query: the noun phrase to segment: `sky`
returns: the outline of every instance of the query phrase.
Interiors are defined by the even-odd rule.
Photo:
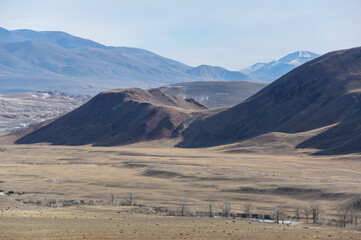
[[[336,50],[361,46],[361,0],[254,0],[250,1],[232,0],[86,0],[0,0],[0,26],[9,30],[20,29],[29,29],[41,31],[63,31],[81,37],[90,39],[108,46],[122,46],[142,48],[181,62],[191,66],[197,66],[203,64],[221,66],[231,70],[239,70],[258,62],[267,62],[299,50],[310,51],[321,54]]]

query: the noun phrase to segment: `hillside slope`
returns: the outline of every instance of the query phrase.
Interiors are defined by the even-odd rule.
[[[361,47],[351,49],[332,52],[304,64],[285,75],[263,89],[256,94],[240,104],[193,122],[183,133],[184,140],[177,146],[184,147],[205,147],[237,142],[271,132],[296,133],[315,129],[337,123],[338,125],[298,146],[301,147],[317,147],[333,153],[346,152],[360,152],[361,148],[359,119],[361,115]],[[348,138],[348,142],[341,142],[344,138]],[[349,139],[346,134],[350,135]]]
[[[16,141],[18,144],[45,142],[58,145],[81,145],[90,144],[108,146],[126,144],[146,140],[152,140],[170,136],[177,127],[186,120],[192,117],[192,112],[204,110],[207,108],[192,100],[188,100],[178,99],[170,95],[164,93],[157,89],[146,90],[136,89],[116,89],[101,93],[82,106],[76,109],[62,117]]]

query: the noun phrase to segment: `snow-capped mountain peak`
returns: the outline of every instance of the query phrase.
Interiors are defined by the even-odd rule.
[[[257,80],[265,82],[271,82],[297,67],[311,60],[312,60],[320,55],[307,51],[296,51],[298,52],[291,53],[277,60],[272,61],[268,63],[257,63],[248,68],[241,70],[241,72],[257,78]]]
[[[298,52],[291,53],[280,59],[278,61],[283,63],[287,63],[295,65],[295,64],[300,63],[297,66],[315,58],[319,56],[320,55],[307,51],[296,51]]]

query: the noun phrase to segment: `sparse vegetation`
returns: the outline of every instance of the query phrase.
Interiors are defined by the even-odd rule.
[[[208,204],[208,216],[211,218],[215,217],[214,216],[214,205],[213,201],[210,201]]]
[[[251,214],[252,205],[248,203],[246,204],[245,205],[243,209],[247,218],[250,218]]]
[[[132,206],[134,203],[134,193],[132,192],[130,192],[127,197],[126,199],[126,203],[130,206]]]
[[[231,215],[231,205],[228,203],[226,203],[223,207],[222,212],[224,217],[229,218]]]
[[[185,216],[186,214],[186,204],[184,203],[183,202],[180,206],[180,212],[181,216]]]
[[[274,210],[272,215],[274,220],[275,220],[275,223],[279,224],[280,222],[283,223],[286,213],[284,208],[282,207],[276,207],[275,210]]]
[[[115,201],[115,197],[113,193],[111,193],[110,196],[110,201],[112,206],[116,205]]]
[[[27,156],[18,158],[21,165],[18,171],[19,176],[24,176],[23,184],[20,189],[16,186],[10,186],[14,190],[24,190],[24,195],[16,195],[16,199],[29,205],[56,208],[60,207],[93,205],[95,209],[112,206],[114,209],[131,206],[131,212],[138,212],[150,214],[159,214],[163,216],[187,216],[214,218],[232,218],[236,221],[241,218],[252,218],[252,221],[272,220],[281,224],[286,220],[298,221],[302,223],[313,223],[344,227],[341,212],[336,210],[338,206],[330,204],[321,197],[326,194],[334,194],[325,191],[321,182],[315,182],[312,188],[305,189],[299,186],[275,186],[267,187],[267,183],[254,184],[253,179],[257,171],[249,170],[255,167],[253,160],[258,160],[258,156],[254,158],[249,154],[250,161],[243,163],[242,167],[233,164],[235,155],[223,154],[216,158],[210,153],[205,153],[198,150],[187,151],[188,157],[184,159],[185,153],[181,149],[171,153],[164,150],[148,151],[135,149],[133,153],[126,148],[109,153],[104,161],[104,152],[92,151],[92,160],[87,160],[89,149],[84,147],[84,153],[78,149],[66,151],[61,148],[45,147],[46,151],[31,150]],[[302,169],[302,164],[306,164],[305,170],[317,163],[312,160],[295,157],[294,161],[301,166],[294,169],[288,166],[286,170],[280,167],[282,160],[277,163],[278,174],[272,171],[274,165],[272,161],[263,163],[262,175],[258,175],[260,179],[274,178],[273,185],[277,184],[286,179],[276,174],[291,175],[303,184],[309,183],[306,177],[298,178],[294,170]],[[359,198],[349,191],[350,199],[342,201],[343,207],[347,207],[346,228],[360,229]],[[341,180],[335,181],[334,192],[341,192],[345,183],[354,182],[354,177],[343,174]],[[8,183],[14,178],[10,171],[3,170],[13,166],[2,163],[0,171]],[[20,155],[6,155],[17,153],[12,148],[0,156],[6,162]],[[50,172],[54,172],[60,167],[63,172],[53,176],[39,177],[44,167]],[[27,174],[32,171],[41,180],[38,187]],[[239,172],[248,167],[247,172],[242,175],[242,181],[248,185],[239,184]],[[104,166],[108,169],[106,174],[98,171],[95,165]],[[124,159],[127,163],[132,162],[132,168],[119,160],[119,165],[113,160],[108,159]],[[340,168],[341,164],[337,161],[330,160],[334,168]],[[335,194],[331,197],[345,199],[345,195]],[[55,177],[64,184],[60,185],[50,179]],[[187,199],[178,192],[189,191]],[[281,201],[295,202],[292,205],[280,204]],[[8,191],[7,187],[0,182],[0,188]],[[191,157],[203,164],[190,162]],[[312,173],[304,171],[305,176],[312,177]],[[115,177],[120,173],[124,175],[124,179]],[[307,199],[311,197],[319,200],[311,202]],[[342,163],[342,168],[349,168],[346,163]],[[320,174],[329,174],[326,169]],[[52,189],[47,192],[40,192],[44,189]],[[211,192],[213,200],[208,200]],[[105,192],[98,195],[100,189]],[[152,172],[157,174],[143,174]],[[338,171],[339,176],[344,173]],[[143,178],[139,182],[137,177]],[[359,189],[356,184],[355,191]],[[72,174],[76,171],[79,175]],[[301,206],[307,206],[304,210]],[[163,157],[162,152],[166,152]]]
[[[348,227],[356,229],[360,229],[359,225],[360,213],[360,209],[355,209],[355,205],[353,204],[355,200],[354,198],[352,201],[351,199],[351,204],[341,205],[340,206],[337,212],[338,217],[339,217],[338,221],[339,223],[338,225],[342,227]],[[357,197],[356,200],[357,202]]]
[[[306,205],[304,208],[304,214],[306,219],[306,223],[309,223],[310,210]]]
[[[319,217],[321,216],[319,216],[321,212],[321,208],[319,203],[314,203],[310,205],[310,207],[312,218],[313,224],[317,224],[319,221]]]
[[[300,208],[297,206],[295,206],[294,211],[295,219],[298,221],[300,221]]]

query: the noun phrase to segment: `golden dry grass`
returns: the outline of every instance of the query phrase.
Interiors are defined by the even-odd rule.
[[[303,225],[292,226],[258,223],[237,220],[234,224],[232,220],[178,217],[162,217],[158,215],[132,214],[122,210],[118,215],[116,208],[123,207],[87,206],[78,207],[81,214],[75,216],[70,208],[48,209],[20,203],[32,199],[52,198],[60,200],[96,200],[98,204],[104,202],[109,202],[111,193],[115,196],[116,203],[123,203],[130,192],[135,194],[135,203],[144,206],[140,208],[162,207],[178,212],[182,203],[187,204],[187,213],[208,212],[208,203],[213,202],[215,211],[220,212],[225,204],[230,204],[234,214],[243,213],[243,206],[248,203],[252,204],[252,213],[271,215],[275,208],[281,207],[286,210],[288,220],[294,215],[293,210],[297,207],[302,208],[316,202],[320,203],[322,210],[322,218],[328,220],[337,218],[336,211],[340,206],[361,192],[361,163],[359,155],[324,157],[309,156],[301,153],[278,155],[259,153],[227,153],[218,148],[198,149],[181,149],[144,144],[119,147],[98,147],[82,146],[72,147],[37,145],[2,145],[0,151],[0,189],[19,191],[25,191],[24,195],[0,196],[1,224],[2,236],[17,239],[21,237],[20,229],[29,229],[22,235],[32,239],[78,239],[84,236],[91,239],[100,239],[104,233],[104,239],[181,239],[222,239],[278,239],[317,239],[340,239],[341,235],[357,239],[359,233],[344,229],[311,226],[305,229]],[[163,227],[154,225],[157,220]],[[72,229],[68,235],[66,229]],[[5,236],[3,229],[8,229]]]
[[[163,216],[156,214],[149,215],[132,213],[130,208],[120,207],[72,207],[63,209],[21,210],[3,211],[0,216],[0,239],[121,239],[251,239],[265,240],[274,239],[286,240],[291,239],[360,239],[361,233],[352,230],[340,228],[308,225],[295,225],[263,223],[252,222],[245,220],[198,218],[190,217],[175,217]]]

